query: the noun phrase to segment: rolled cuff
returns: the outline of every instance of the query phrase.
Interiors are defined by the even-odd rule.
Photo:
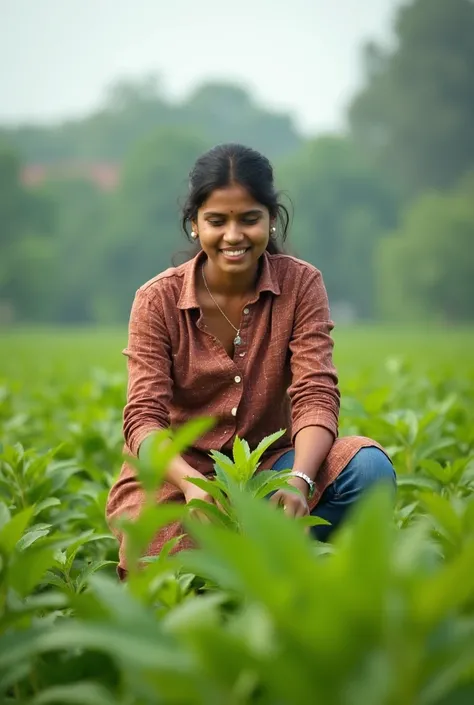
[[[159,431],[163,429],[163,427],[159,425],[150,425],[145,426],[141,427],[135,431],[129,440],[127,444],[131,452],[132,456],[138,456],[138,451],[141,444],[151,433]]]
[[[304,414],[297,418],[292,424],[292,445],[294,445],[296,434],[302,429],[309,426],[320,426],[325,428],[332,433],[335,440],[338,436],[338,423],[334,416],[329,412],[325,410],[312,410],[312,411]]]

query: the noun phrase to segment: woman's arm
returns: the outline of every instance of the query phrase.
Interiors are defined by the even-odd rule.
[[[145,289],[139,289],[136,294],[130,316],[128,345],[124,352],[128,359],[128,375],[127,398],[123,416],[123,428],[125,441],[132,454],[145,456],[152,432],[169,427],[169,409],[172,399],[172,363],[171,344],[162,309],[158,297],[152,298]],[[181,457],[177,457],[171,463],[164,478],[181,490],[186,496],[198,489],[185,480],[186,477],[202,478],[204,476],[193,468]]]
[[[326,291],[320,272],[316,269],[306,279],[298,297],[292,336],[290,343],[292,382],[288,391],[292,407],[292,436],[295,449],[295,469],[304,472],[314,479],[321,465],[325,459],[338,433],[338,422],[340,399],[337,374],[332,358],[333,342],[331,335],[333,324],[330,318],[329,305]]]
[[[132,454],[137,456],[139,446],[147,435],[154,431],[169,427],[169,408],[172,398],[171,361],[171,346],[168,332],[158,302],[148,294],[147,290],[138,289],[131,310],[129,325],[128,344],[123,353],[128,359],[127,365],[128,370],[127,400],[123,414],[123,430],[125,441]]]
[[[320,272],[316,270],[306,279],[298,297],[292,336],[290,343],[292,379],[289,394],[292,405],[292,435],[295,452],[294,470],[302,471],[314,481],[321,466],[328,454],[338,433],[338,421],[340,397],[336,370],[332,359],[333,343],[331,336],[333,325],[331,321],[327,294]],[[295,477],[290,482],[303,492],[304,496],[308,496],[309,488],[305,480]]]
[[[295,452],[294,470],[303,472],[313,480],[315,479],[320,467],[326,458],[334,442],[334,438],[333,433],[321,426],[306,426],[297,433],[294,444]],[[309,486],[305,481],[298,478],[292,478],[291,482],[298,480],[297,485],[300,489],[301,483],[305,484],[304,493],[307,497],[309,490]]]
[[[179,489],[185,496],[187,501],[189,501],[188,496],[191,492],[195,496],[202,499],[201,490],[187,481],[185,478],[197,478],[204,479],[203,475],[188,464],[181,456],[176,456],[170,463],[165,476],[166,481],[169,482]],[[139,448],[139,455],[141,458],[145,457],[148,449],[147,446],[152,444],[152,436],[148,436],[142,442]]]
[[[330,451],[338,432],[338,419],[340,398],[337,375],[332,358],[333,342],[330,335],[333,325],[330,316],[327,295],[320,273],[315,269],[306,279],[298,298],[290,346],[291,358],[292,382],[288,391],[292,407],[292,438],[295,451],[294,470],[302,472],[314,480],[322,464]],[[303,498],[281,490],[273,495],[272,501],[285,507],[285,511],[291,516],[302,516],[309,512],[307,501],[309,487],[306,481],[298,477],[293,477],[288,481],[302,492]]]

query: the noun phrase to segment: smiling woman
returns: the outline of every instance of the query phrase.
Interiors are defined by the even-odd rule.
[[[339,399],[338,380],[332,357],[332,323],[322,274],[310,264],[283,253],[278,241],[287,238],[288,212],[278,201],[271,164],[264,156],[242,145],[220,145],[199,158],[191,173],[189,194],[183,212],[183,228],[200,246],[198,254],[190,261],[156,276],[138,290],[132,308],[127,349],[129,377],[127,403],[124,410],[125,452],[134,456],[145,452],[152,433],[169,426],[179,426],[195,416],[214,416],[218,423],[185,454],[171,462],[158,502],[202,500],[213,503],[213,498],[188,480],[212,473],[211,449],[230,454],[235,437],[245,438],[252,448],[279,428],[286,432],[262,458],[261,469],[294,468],[290,482],[300,493],[280,490],[271,497],[291,516],[302,516],[311,512],[329,519],[332,527],[314,527],[315,537],[326,540],[367,488],[378,481],[396,482],[392,464],[379,445],[369,437],[338,437]],[[119,479],[110,492],[107,509],[110,522],[120,515],[138,516],[145,500],[132,468],[125,462]],[[174,525],[163,529],[149,547],[149,554],[159,553],[165,541],[182,533],[182,527]],[[125,577],[124,548],[121,544],[119,574]],[[186,537],[178,548],[190,546]]]
[[[201,266],[201,276],[197,282],[197,292],[208,330],[218,338],[230,356],[234,345],[241,345],[240,326],[241,313],[249,295],[254,292],[263,253],[282,254],[276,235],[278,223],[282,242],[287,236],[289,217],[286,208],[279,201],[274,186],[272,165],[264,156],[253,150],[240,145],[230,144],[216,147],[205,154],[196,162],[190,177],[191,186],[183,212],[182,228],[188,235],[188,223],[192,225],[191,239],[198,240],[202,251],[206,256]]]
[[[280,226],[280,236],[283,242],[287,236],[289,217],[287,210],[279,200],[274,187],[273,170],[271,164],[264,156],[253,150],[239,145],[219,145],[199,158],[190,174],[190,190],[183,211],[182,225],[184,232],[188,235],[188,223],[194,226],[194,237],[198,235],[197,227],[202,227],[202,223],[197,223],[200,214],[209,225],[222,230],[228,221],[236,221],[246,228],[256,225],[260,222],[261,241],[266,243],[265,249],[271,254],[282,253],[275,234],[277,221]],[[272,220],[272,232],[269,238],[268,221]],[[262,233],[262,224],[267,226]]]

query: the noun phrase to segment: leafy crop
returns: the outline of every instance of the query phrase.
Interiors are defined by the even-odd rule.
[[[457,373],[441,368],[426,375],[390,359],[376,374],[362,369],[344,382],[342,432],[369,435],[382,442],[394,458],[399,484],[396,511],[382,489],[371,493],[327,547],[312,540],[303,523],[291,520],[263,498],[286,482],[286,473],[256,472],[261,451],[277,437],[266,439],[260,449],[250,449],[243,439],[235,441],[232,458],[213,452],[216,476],[199,484],[215,498],[216,505],[156,506],[153,497],[170,457],[191,443],[212,421],[196,420],[174,434],[157,434],[148,457],[135,462],[147,498],[139,521],[122,520],[121,529],[126,533],[129,577],[124,585],[116,578],[117,546],[104,517],[107,493],[123,459],[120,428],[124,389],[124,377],[97,372],[86,381],[60,377],[36,387],[9,380],[0,385],[0,702],[29,704],[70,703],[101,705],[295,705],[321,701],[328,705],[467,705],[474,702],[474,372],[467,361]],[[178,518],[196,541],[197,548],[170,555],[170,544],[159,557],[143,559],[146,545],[159,527]]]

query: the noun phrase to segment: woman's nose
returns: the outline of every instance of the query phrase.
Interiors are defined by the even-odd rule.
[[[237,244],[243,241],[244,235],[241,228],[238,223],[233,222],[229,222],[226,229],[224,236],[225,241],[231,244]]]

